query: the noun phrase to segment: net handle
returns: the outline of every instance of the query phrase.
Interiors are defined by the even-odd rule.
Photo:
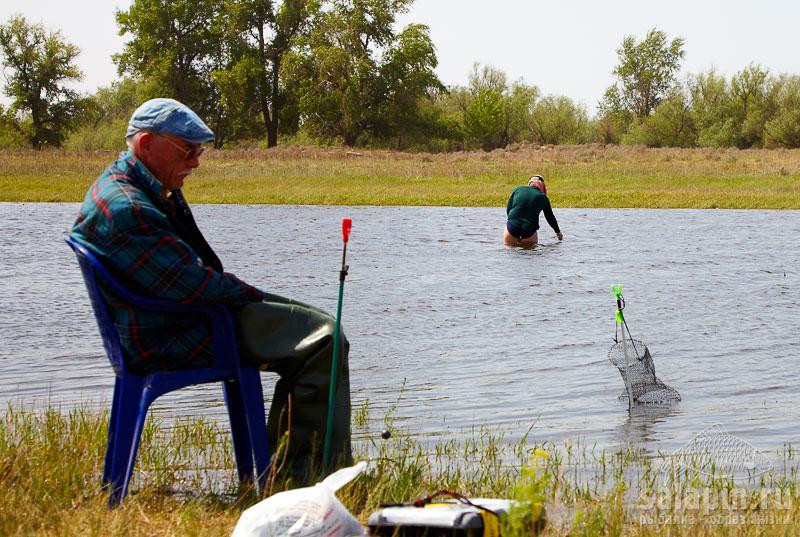
[[[628,356],[628,352],[626,342],[625,331],[627,327],[622,310],[623,310],[625,306],[622,294],[622,284],[615,285],[617,286],[612,285],[611,288],[616,300],[617,308],[615,315],[616,322],[615,327],[615,338],[616,336],[616,325],[619,325],[622,335],[622,340],[623,354],[625,362],[625,366],[627,369],[629,363]],[[628,395],[628,408],[629,414],[632,410],[633,404],[633,395],[627,373],[624,377],[626,388]]]

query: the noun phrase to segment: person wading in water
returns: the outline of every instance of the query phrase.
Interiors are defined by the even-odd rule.
[[[520,186],[514,189],[507,203],[507,222],[504,230],[503,241],[506,246],[530,247],[538,243],[539,216],[540,212],[544,212],[545,218],[556,234],[558,241],[562,240],[563,236],[551,207],[547,194],[544,178],[540,175],[533,175],[526,186]]]

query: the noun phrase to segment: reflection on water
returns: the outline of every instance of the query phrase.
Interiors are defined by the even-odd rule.
[[[653,434],[659,424],[663,423],[675,416],[680,416],[680,405],[653,406],[649,405],[635,405],[628,414],[626,419],[615,427],[614,437],[621,445],[632,444],[643,446],[646,452],[654,453],[653,448],[657,446],[657,437]],[[620,407],[627,412],[627,402],[621,402]]]
[[[558,244],[544,228],[541,246],[527,251],[501,246],[504,209],[375,207],[197,206],[196,218],[228,270],[274,293],[288,295],[335,312],[341,256],[341,217],[351,217],[354,223],[348,251],[350,270],[344,291],[343,324],[350,340],[354,405],[368,400],[373,418],[380,421],[399,399],[393,418],[401,425],[419,434],[457,436],[483,424],[502,431],[513,441],[531,428],[531,439],[558,443],[569,437],[605,447],[632,441],[651,451],[676,449],[711,424],[720,423],[761,450],[777,449],[785,442],[800,443],[800,411],[796,402],[800,381],[796,369],[800,339],[797,320],[800,213],[787,211],[556,210],[566,240]],[[62,240],[78,209],[76,204],[0,204],[5,229],[0,260],[0,402],[106,405],[113,383],[75,260]],[[614,305],[610,284],[623,283],[629,327],[651,349],[659,377],[680,391],[684,401],[671,409],[639,409],[630,416],[616,395],[623,389],[618,372],[605,358],[614,334]],[[219,387],[205,386],[167,396],[156,412],[179,403],[187,411],[225,419]],[[275,379],[265,374],[266,394]]]

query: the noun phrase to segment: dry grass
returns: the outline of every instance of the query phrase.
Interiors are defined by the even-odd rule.
[[[668,149],[592,145],[543,147],[521,145],[491,152],[468,152],[436,154],[286,147],[269,150],[209,150],[185,189],[190,202],[201,203],[478,206],[503,206],[511,189],[535,172],[546,176],[551,198],[556,207],[745,208],[750,209],[800,209],[800,150]],[[91,182],[115,156],[115,152],[0,151],[0,201],[81,201]]]

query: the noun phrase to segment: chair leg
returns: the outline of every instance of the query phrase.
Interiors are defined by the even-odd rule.
[[[242,368],[240,374],[242,395],[245,407],[244,415],[246,416],[256,473],[258,479],[260,495],[264,493],[269,473],[271,453],[268,439],[262,385],[259,371],[254,368]]]
[[[111,480],[110,479],[114,457],[115,440],[116,436],[119,408],[122,404],[121,393],[121,379],[116,376],[111,409],[108,426],[107,443],[102,480],[102,487],[107,489]]]
[[[136,378],[129,376],[122,381],[119,393],[116,423],[113,441],[114,445],[110,471],[108,478],[110,486],[109,507],[114,507],[121,504],[127,493],[137,452],[148,404],[144,396],[144,379]]]
[[[253,454],[242,395],[241,384],[236,380],[227,380],[222,382],[225,400],[228,413],[239,480],[243,484],[253,482]]]

